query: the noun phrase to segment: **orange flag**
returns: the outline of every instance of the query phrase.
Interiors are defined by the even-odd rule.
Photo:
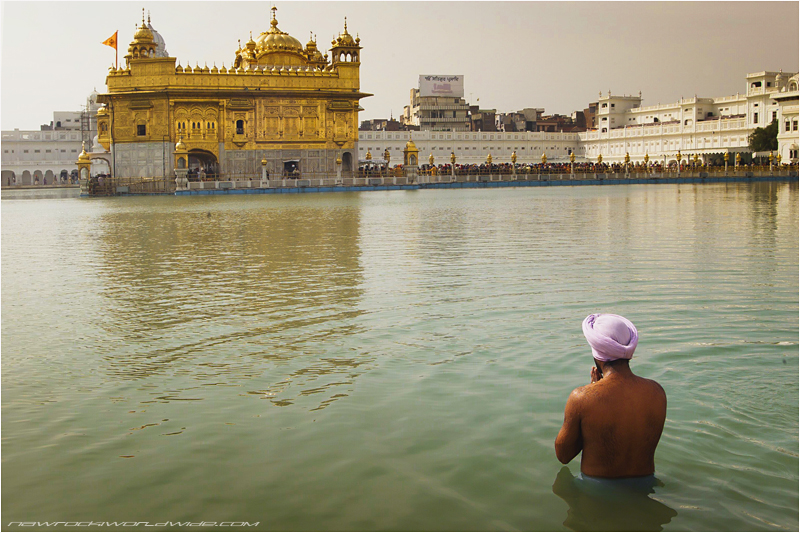
[[[117,39],[118,31],[116,31],[113,35],[103,42],[102,44],[112,47],[116,50],[117,50]]]

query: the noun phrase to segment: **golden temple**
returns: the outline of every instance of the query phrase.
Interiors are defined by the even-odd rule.
[[[167,54],[163,39],[143,17],[125,56],[125,66],[111,66],[106,80],[107,92],[97,97],[104,106],[98,112],[98,141],[113,157],[113,174],[120,177],[151,178],[173,173],[173,149],[180,140],[188,153],[188,167],[230,178],[260,175],[263,161],[274,177],[289,169],[302,171],[304,175],[334,175],[338,158],[343,172],[356,167],[359,99],[372,95],[360,92],[360,39],[348,33],[346,17],[343,32],[331,41],[330,58],[320,52],[313,37],[304,47],[298,40],[278,28],[277,9],[273,6],[269,29],[237,49],[230,67],[183,66]]]

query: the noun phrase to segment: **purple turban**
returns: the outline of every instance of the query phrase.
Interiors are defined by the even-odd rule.
[[[638,333],[634,325],[624,317],[613,314],[590,314],[582,323],[583,332],[592,349],[593,357],[598,360],[606,362],[621,359],[631,359],[638,343]]]

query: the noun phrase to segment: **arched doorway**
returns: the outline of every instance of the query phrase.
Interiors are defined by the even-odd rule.
[[[101,174],[111,175],[111,164],[109,160],[104,157],[91,157],[91,174],[95,176]]]
[[[43,184],[49,184],[51,185],[55,183],[55,175],[52,170],[47,170],[44,176],[44,180]]]
[[[216,156],[212,153],[208,151],[199,149],[193,149],[189,151],[188,164],[189,172],[199,173],[200,169],[204,171],[207,179],[216,179],[219,174],[219,167]]]
[[[342,171],[353,171],[352,155],[350,152],[344,152],[342,155]]]
[[[287,160],[283,161],[283,177],[285,178],[296,179],[300,177],[300,161],[296,159],[294,160]]]
[[[22,185],[31,185],[32,183],[32,177],[30,171],[26,170],[22,172]]]
[[[14,172],[9,170],[2,170],[2,185],[16,185],[16,176]]]
[[[33,174],[33,184],[36,185],[41,185],[43,182],[43,175],[41,170],[35,170]]]

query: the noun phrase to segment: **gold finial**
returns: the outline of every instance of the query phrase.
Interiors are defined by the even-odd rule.
[[[142,8],[142,26],[146,25],[145,24],[145,8]]]
[[[347,19],[345,15],[344,20],[344,30],[346,34],[347,32]]]

